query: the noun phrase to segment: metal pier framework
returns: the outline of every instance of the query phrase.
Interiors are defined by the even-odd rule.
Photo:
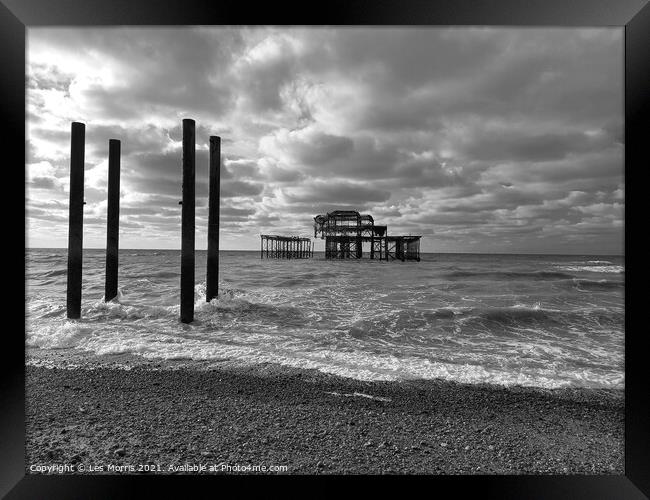
[[[338,210],[314,217],[314,237],[317,238],[320,234],[321,239],[325,239],[325,259],[362,259],[364,242],[368,249],[370,259],[412,261],[420,261],[420,242],[421,236],[387,236],[387,225],[376,225],[372,216],[368,214],[363,215],[356,211]]]
[[[290,236],[266,235],[261,235],[261,258],[292,259],[304,259],[313,257],[313,246],[310,238]]]

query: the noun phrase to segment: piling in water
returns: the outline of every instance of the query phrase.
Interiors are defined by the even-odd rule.
[[[220,172],[221,138],[217,136],[210,136],[210,153],[209,162],[210,166],[209,179],[209,209],[208,226],[207,259],[206,294],[206,301],[210,302],[213,298],[218,296],[219,245],[219,221],[220,199]]]
[[[195,121],[191,119],[183,119],[182,160],[182,175],[181,256],[181,269],[180,320],[184,323],[189,323],[193,321],[194,311],[195,254]]]
[[[106,256],[105,301],[108,302],[117,296],[118,286],[118,264],[119,242],[119,214],[120,192],[120,154],[121,144],[119,140],[113,139],[109,139],[109,148],[108,181],[107,216],[107,233]]]
[[[69,207],[68,261],[67,276],[67,319],[77,319],[81,317],[82,252],[83,244],[84,169],[85,145],[85,124],[78,122],[73,122],[71,126],[70,186]]]

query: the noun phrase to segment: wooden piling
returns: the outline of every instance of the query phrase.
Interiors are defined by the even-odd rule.
[[[182,160],[182,190],[181,267],[180,320],[184,323],[189,323],[193,321],[194,309],[195,255],[195,121],[191,119],[183,119]]]
[[[117,296],[118,288],[118,265],[119,243],[119,213],[120,191],[120,159],[121,141],[114,139],[109,139],[108,183],[107,210],[107,233],[106,254],[105,301],[108,302]]]
[[[67,319],[77,319],[81,317],[82,253],[83,243],[84,168],[85,154],[85,123],[73,122],[71,126],[70,184],[69,211],[68,257],[67,276]]]
[[[206,292],[206,301],[209,302],[218,295],[219,242],[220,185],[220,168],[221,146],[221,138],[217,136],[210,136],[210,156],[209,160],[210,166],[209,205],[208,232],[207,263]]]

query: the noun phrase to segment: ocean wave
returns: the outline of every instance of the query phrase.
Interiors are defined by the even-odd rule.
[[[308,283],[313,283],[313,279],[298,276],[296,277],[287,278],[280,280],[274,281],[273,286],[279,288],[287,288]]]
[[[444,276],[451,278],[473,277],[482,278],[488,278],[506,280],[510,279],[539,280],[571,279],[575,277],[570,274],[554,271],[453,271],[455,272],[446,273]]]
[[[477,319],[481,321],[493,322],[502,325],[522,326],[532,323],[562,323],[567,313],[558,310],[544,309],[538,306],[529,307],[523,306],[512,306],[514,307],[497,308],[485,310],[479,310],[477,314],[473,315],[471,319]]]
[[[271,324],[281,327],[289,327],[294,328],[308,325],[310,322],[304,311],[295,306],[279,304],[273,304],[258,302],[243,296],[238,296],[234,293],[224,292],[208,303],[204,295],[195,302],[195,311],[199,316],[208,319],[214,317],[215,321],[226,321],[233,320],[239,323],[244,322],[260,323],[267,326]]]
[[[163,279],[167,279],[180,278],[180,270],[176,271],[157,271],[153,270],[148,272],[140,273],[130,273],[128,277],[131,279],[145,279],[149,280],[157,278]]]
[[[62,268],[60,269],[55,269],[48,271],[44,272],[41,274],[36,276],[44,278],[48,278],[52,277],[63,276],[67,275],[67,270],[66,268]]]
[[[92,334],[94,330],[93,325],[83,323],[75,321],[66,321],[62,322],[50,323],[46,325],[39,325],[39,328],[34,330],[28,330],[26,338],[26,345],[33,347],[52,349],[60,349],[78,346],[81,340]]]
[[[516,305],[511,307],[483,309],[476,309],[464,320],[476,321],[482,324],[492,323],[497,327],[490,330],[499,334],[501,326],[518,327],[537,325],[544,328],[554,326],[563,328],[576,327],[582,330],[597,325],[618,328],[622,327],[624,319],[623,311],[608,310],[601,308],[581,308],[570,310],[565,310],[545,308],[538,305],[532,306]]]
[[[454,337],[479,333],[498,337],[521,328],[535,327],[540,335],[550,328],[566,330],[573,328],[581,331],[595,326],[612,328],[616,330],[622,327],[625,314],[621,311],[604,310],[600,308],[584,308],[572,310],[564,310],[542,307],[538,304],[533,305],[517,304],[508,307],[498,307],[478,308],[474,307],[456,308],[442,308],[432,311],[401,310],[374,317],[363,318],[352,323],[346,330],[349,336],[358,339],[380,339],[397,344],[412,344],[416,342],[437,342],[440,335],[450,335]]]
[[[585,279],[575,278],[571,281],[571,285],[577,289],[582,290],[606,290],[619,289],[624,287],[625,285],[623,281],[611,280],[604,279],[598,280],[593,280]]]
[[[566,265],[562,266],[556,266],[556,268],[563,271],[578,272],[610,273],[623,274],[624,272],[624,266],[616,265]]]
[[[315,369],[323,372],[356,379],[382,381],[422,379],[438,379],[475,384],[489,383],[507,386],[528,386],[548,388],[571,387],[602,387],[622,388],[624,383],[624,372],[611,370],[604,370],[595,366],[585,366],[578,369],[566,367],[558,361],[535,367],[526,365],[522,359],[510,356],[506,353],[486,355],[486,363],[455,361],[420,355],[397,356],[387,353],[375,353],[357,349],[343,350],[333,350],[329,349],[297,352],[286,346],[282,348],[275,347],[223,344],[197,339],[184,338],[177,341],[152,334],[140,335],[134,332],[116,332],[110,337],[94,336],[85,326],[69,323],[61,328],[56,341],[45,345],[55,348],[73,346],[98,355],[134,354],[145,359],[167,360],[212,361],[238,366],[257,365],[264,363],[275,363],[296,368]]]
[[[57,254],[55,253],[46,254],[36,253],[32,253],[26,252],[26,260],[29,261],[36,260],[40,262],[46,260],[53,259],[60,260],[66,256],[66,252],[62,250],[62,252]]]

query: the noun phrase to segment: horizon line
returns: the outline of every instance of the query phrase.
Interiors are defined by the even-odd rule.
[[[479,255],[552,255],[575,256],[585,255],[586,256],[602,256],[625,257],[625,254],[611,253],[571,253],[551,252],[547,253],[529,252],[478,252],[446,251],[420,251],[421,254],[456,254]],[[130,250],[167,251],[180,251],[180,248],[121,248],[118,250]],[[67,250],[67,247],[25,247],[26,250],[36,249],[63,250]],[[219,249],[219,251],[256,252],[261,251],[258,249]],[[87,247],[82,250],[105,250],[105,247]],[[324,253],[324,251],[314,250],[314,253]],[[207,251],[207,249],[194,249],[197,251]]]

